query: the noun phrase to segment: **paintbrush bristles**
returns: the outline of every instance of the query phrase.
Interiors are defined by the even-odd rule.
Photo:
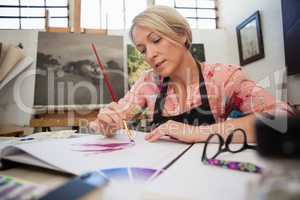
[[[131,142],[134,142],[132,133],[131,132],[128,128],[127,124],[125,120],[121,120],[123,121],[123,124],[125,128],[126,133],[129,138]]]

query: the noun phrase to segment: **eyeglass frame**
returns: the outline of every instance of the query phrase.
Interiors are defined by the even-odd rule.
[[[249,145],[247,142],[247,137],[246,133],[243,129],[239,128],[232,130],[231,132],[228,136],[225,141],[224,141],[223,137],[219,134],[218,133],[210,134],[206,140],[205,143],[202,154],[202,159],[201,157],[202,162],[206,161],[210,159],[214,159],[220,154],[224,152],[237,153],[241,152],[247,149],[251,149],[256,150],[256,145]],[[229,147],[232,141],[232,139],[235,133],[239,131],[241,131],[243,135],[244,138],[243,147],[237,150],[231,150]],[[208,144],[210,144],[209,141],[215,136],[217,136],[220,142],[219,144],[218,151],[213,157],[209,158],[207,157],[206,153]],[[225,148],[222,149],[222,148],[225,143]]]

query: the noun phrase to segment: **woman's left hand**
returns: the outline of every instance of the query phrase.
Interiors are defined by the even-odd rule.
[[[161,125],[153,130],[148,134],[145,137],[146,140],[150,142],[154,142],[158,140],[164,136],[168,136],[177,140],[187,143],[193,143],[203,141],[206,139],[208,134],[204,134],[200,129],[198,126],[194,126],[178,122],[171,120],[170,120],[165,123]]]

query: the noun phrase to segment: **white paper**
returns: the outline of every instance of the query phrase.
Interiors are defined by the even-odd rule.
[[[219,167],[206,165],[202,163],[201,158],[204,144],[195,144],[176,164],[171,166],[168,170],[148,185],[144,192],[147,197],[147,193],[170,196],[175,196],[179,199],[186,200],[194,200],[203,199],[208,200],[213,199],[246,199],[247,192],[248,188],[247,188],[249,181],[260,178],[260,174],[250,173],[226,169]],[[223,153],[218,156],[218,159],[231,160],[249,162],[264,167],[265,163],[256,155],[256,151],[252,150],[247,150],[236,154],[228,153]]]
[[[122,167],[139,167],[161,169],[187,148],[188,144],[177,143],[165,141],[160,141],[153,143],[149,143],[144,139],[145,133],[139,132],[135,132],[135,145],[126,149],[107,153],[98,153],[98,154],[74,151],[79,148],[77,148],[76,144],[82,144],[99,142],[103,143],[124,142],[129,142],[127,135],[126,135],[122,129],[114,138],[105,138],[99,135],[69,139],[52,139],[48,141],[46,140],[38,141],[40,140],[34,140],[15,145],[19,149],[36,158],[45,163],[47,163],[59,169],[78,175],[91,170],[111,168]],[[10,155],[4,151],[3,153],[3,157]]]

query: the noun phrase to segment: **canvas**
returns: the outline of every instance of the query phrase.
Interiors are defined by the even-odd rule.
[[[91,43],[94,43],[96,47],[101,60],[109,77],[109,79],[118,98],[123,97],[127,78],[124,74],[123,36],[105,36],[94,34],[68,33],[59,33],[39,32],[38,38],[37,59],[37,72],[35,86],[35,92],[34,105],[76,105],[99,104],[106,104],[112,102],[111,97],[104,83],[102,74],[96,61],[96,58],[91,48]]]

